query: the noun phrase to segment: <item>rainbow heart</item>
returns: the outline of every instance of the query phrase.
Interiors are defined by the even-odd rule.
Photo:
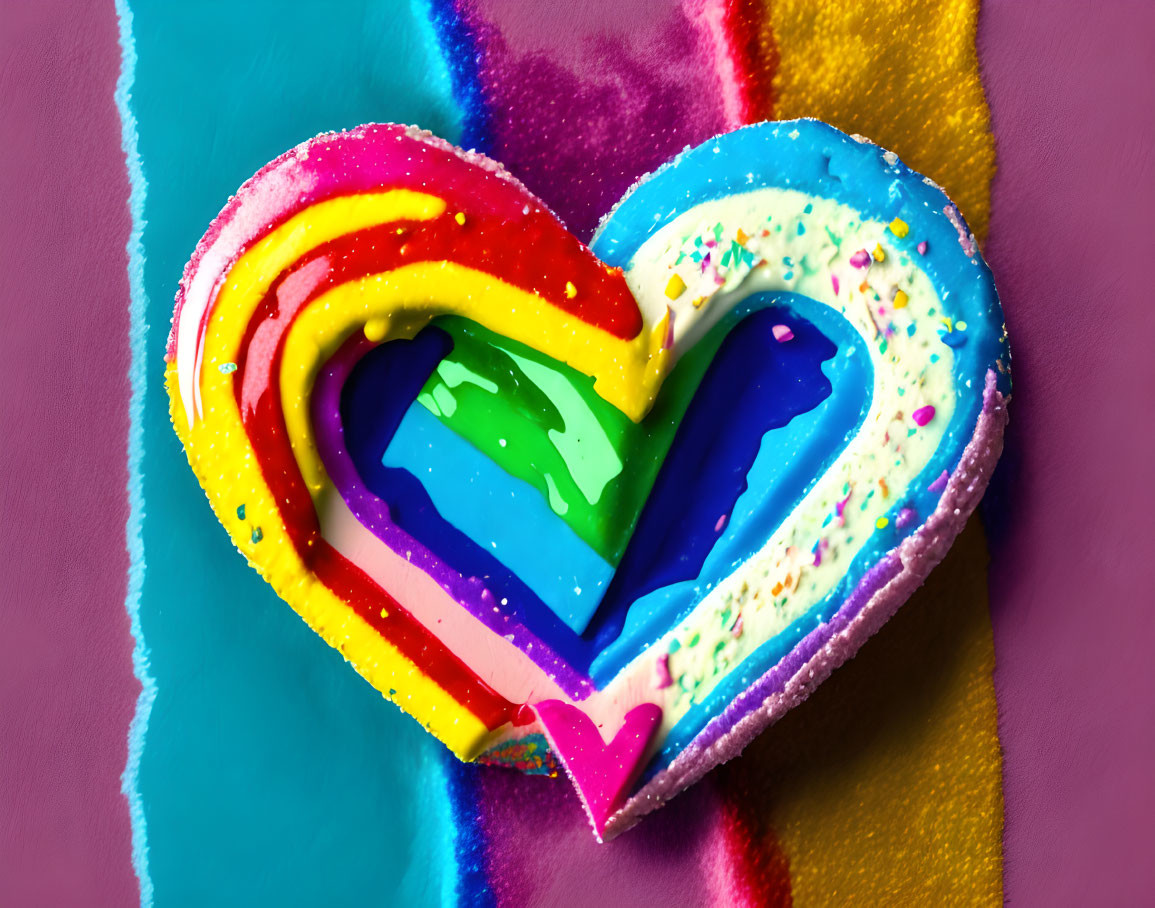
[[[309,141],[266,166],[237,193],[200,242],[182,278],[167,356],[173,423],[213,508],[240,550],[288,603],[365,677],[464,758],[572,776],[599,838],[613,836],[739,749],[853,653],[927,575],[974,508],[1000,450],[1009,382],[1005,332],[992,280],[959,213],[937,188],[876,147],[812,120],[750,126],[690,150],[634,188],[604,222],[587,250],[535,198],[493,162],[402,126],[370,126]]]

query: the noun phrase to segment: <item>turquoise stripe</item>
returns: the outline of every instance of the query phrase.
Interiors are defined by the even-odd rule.
[[[128,754],[120,788],[128,801],[132,834],[132,863],[139,882],[141,905],[153,905],[153,887],[148,865],[147,832],[144,807],[139,788],[139,775],[145,736],[156,695],[156,684],[149,668],[149,657],[140,621],[141,595],[145,568],[142,534],[144,515],[142,468],[144,455],[142,417],[146,380],[145,355],[147,324],[145,317],[146,299],[143,281],[144,254],[142,241],[145,185],[138,150],[137,124],[129,102],[135,80],[136,54],[132,30],[132,14],[125,0],[116,0],[118,36],[122,57],[115,98],[122,125],[122,144],[130,185],[129,205],[132,225],[127,247],[130,294],[130,371],[129,433],[127,451],[129,513],[126,528],[129,569],[126,588],[126,604],[133,641],[133,669],[141,686],[128,736]]]
[[[135,664],[143,688],[132,727],[123,786],[132,811],[135,863],[143,905],[434,905],[453,901],[457,872],[441,745],[371,688],[246,566],[213,516],[171,429],[163,380],[163,352],[180,271],[204,230],[232,192],[264,163],[309,136],[377,119],[416,123],[456,141],[462,122],[443,62],[430,46],[432,34],[408,5],[372,0],[325,6],[268,2],[183,4],[144,0],[118,0],[123,62],[117,97],[132,188],[133,233],[129,244],[132,330],[128,610],[136,643]]]

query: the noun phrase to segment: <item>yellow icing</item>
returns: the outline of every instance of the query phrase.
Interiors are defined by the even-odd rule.
[[[317,203],[294,216],[260,240],[240,258],[227,273],[213,309],[213,320],[209,327],[209,338],[213,336],[218,317],[226,313],[243,318],[245,325],[273,280],[300,257],[337,237],[378,224],[402,219],[417,220],[434,219],[446,209],[444,201],[431,195],[404,190],[390,190],[383,192],[341,197]],[[234,346],[229,354],[215,361],[199,356],[196,368],[191,375],[183,376],[185,383],[199,381],[202,363],[213,366],[234,361],[240,334],[228,341]]]
[[[215,513],[248,561],[327,643],[339,650],[372,685],[387,696],[390,690],[403,691],[396,701],[463,759],[470,759],[487,746],[489,730],[395,648],[313,575],[294,548],[241,423],[234,390],[234,373],[221,373],[217,365],[235,362],[245,328],[272,281],[285,268],[315,248],[351,231],[400,219],[427,219],[436,217],[446,209],[443,201],[433,196],[401,190],[339,198],[319,203],[291,218],[245,253],[227,274],[214,307],[205,342],[204,369],[200,385],[204,416],[192,422],[187,418],[177,386],[177,365],[171,362],[165,372],[174,426]],[[245,520],[237,518],[236,509],[244,504]],[[260,539],[254,542],[253,527],[260,527]]]

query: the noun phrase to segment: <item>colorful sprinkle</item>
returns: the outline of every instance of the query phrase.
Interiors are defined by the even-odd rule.
[[[896,516],[895,525],[897,529],[902,529],[911,524],[917,516],[915,511],[909,507],[905,507],[900,510]]]
[[[655,688],[662,689],[672,686],[673,680],[668,667],[669,658],[669,654],[662,654],[657,660],[655,666]]]
[[[238,519],[243,520],[245,519],[245,506],[246,505],[242,504],[237,508],[236,512]]]
[[[901,309],[907,307],[909,300],[909,295],[904,291],[900,289],[895,294],[893,304],[894,309]]]
[[[840,283],[838,278],[836,274],[831,274],[832,285],[834,294],[838,295],[840,288]]]
[[[929,492],[936,493],[943,491],[947,486],[949,479],[949,475],[947,471],[943,470],[939,477],[927,487]]]
[[[850,257],[849,262],[851,266],[860,269],[868,267],[871,262],[871,255],[864,248],[856,252]]]
[[[880,244],[877,244],[873,252],[873,259],[878,262],[883,262],[886,257],[883,249]]]
[[[916,409],[912,414],[912,419],[920,427],[927,425],[935,416],[935,408],[932,404]]]
[[[233,362],[226,362],[218,365],[219,372],[226,375],[236,371],[237,369],[237,364]]]
[[[252,530],[251,537],[251,542],[255,544],[260,542],[263,538],[263,533],[260,527],[256,527]]]
[[[572,299],[577,296],[577,290],[575,285],[570,281],[566,281],[565,291],[567,298]]]
[[[463,226],[466,220],[465,216],[462,212],[458,212],[454,215],[454,219],[459,226]]]
[[[776,341],[783,343],[790,341],[794,338],[794,334],[788,326],[783,324],[777,324],[772,327],[772,332]]]
[[[926,255],[928,248],[928,243],[925,239],[917,244],[917,250],[920,255]]]
[[[892,234],[899,238],[905,237],[909,231],[909,227],[907,223],[901,219],[896,217],[888,226]]]
[[[679,274],[674,273],[670,278],[665,289],[665,295],[670,299],[678,299],[686,289],[686,283]],[[569,287],[573,284],[567,284],[567,292]]]
[[[875,526],[879,529],[884,529],[889,525],[889,521],[887,517],[883,516],[876,519]]]

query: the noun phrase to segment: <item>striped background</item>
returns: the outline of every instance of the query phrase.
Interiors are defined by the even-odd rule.
[[[1139,270],[1116,252],[1150,241],[1152,109],[1152,15],[1075,4],[988,1],[982,12],[977,42],[999,156],[986,250],[1000,284],[1014,345],[1017,384],[1009,449],[985,514],[992,539],[991,597],[1006,806],[1006,896],[1024,904],[1124,903],[1139,898],[1152,835],[1155,696],[1147,669],[1155,627],[1143,608],[1155,577],[1139,541],[1152,533],[1152,502],[1140,483],[1155,446],[1141,415],[1152,408],[1151,321]],[[8,163],[0,169],[0,272],[5,278],[3,334],[2,560],[9,578],[1,595],[0,673],[0,902],[7,904],[130,904],[139,898],[131,863],[129,821],[119,781],[136,693],[125,612],[129,331],[124,247],[129,235],[128,192],[113,94],[120,67],[115,11],[109,4],[20,6],[1,39],[0,100]],[[821,747],[822,721],[905,657],[920,678],[951,678],[950,667],[928,656],[942,636],[968,640],[964,613],[934,607],[976,582],[968,601],[981,601],[982,536],[976,527],[965,536],[916,609],[912,607],[806,708],[756,744],[753,752],[687,798],[626,857],[608,861],[575,835],[562,855],[529,864],[512,837],[488,836],[485,871],[496,895],[527,886],[517,873],[576,889],[600,874],[603,885],[740,886],[741,873],[771,886],[788,878],[800,904],[806,900],[806,868],[846,843],[799,840],[815,807],[804,795],[833,790],[841,777],[848,797],[879,789],[854,773],[901,769],[871,746],[902,739],[868,724],[838,730],[869,755],[857,768]],[[483,135],[531,180],[547,167],[496,117]],[[516,818],[482,817],[483,823],[530,824],[560,815],[551,795],[528,803]],[[621,189],[612,186],[560,212],[578,230]],[[515,63],[518,41],[547,41],[512,19],[496,34]],[[455,804],[469,806],[477,778],[450,779]],[[850,850],[875,877],[881,868],[854,834]],[[674,832],[713,817],[687,847]],[[521,780],[485,776],[482,786],[520,785]],[[729,859],[723,867],[709,861],[715,843]],[[983,653],[954,682],[973,680]],[[721,124],[745,112],[720,105]],[[702,871],[671,879],[673,864]],[[968,749],[947,737],[943,752]],[[586,160],[601,175],[613,164]],[[910,709],[881,715],[909,720]]]

